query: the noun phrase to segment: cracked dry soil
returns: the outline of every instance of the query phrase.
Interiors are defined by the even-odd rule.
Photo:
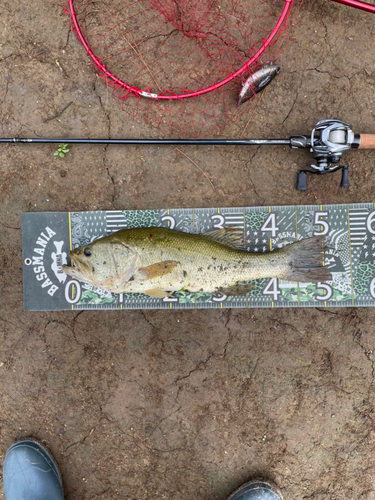
[[[21,211],[52,211],[287,204],[332,203],[374,201],[374,151],[353,151],[344,157],[352,168],[349,190],[339,190],[339,175],[309,178],[308,192],[295,191],[296,172],[311,162],[308,152],[280,148],[186,147],[182,149],[210,176],[216,190],[188,160],[172,148],[74,146],[64,159],[53,157],[53,145],[0,146],[1,181],[0,226],[0,455],[17,439],[31,435],[47,443],[61,467],[67,499],[223,499],[243,482],[259,475],[277,482],[286,499],[375,499],[374,387],[375,309],[352,309],[147,311],[23,313],[22,307]],[[57,0],[3,1],[0,22],[0,123],[2,136],[157,137],[158,132],[129,119],[118,108],[94,72],[81,46],[69,31],[69,22]],[[246,133],[247,137],[286,137],[310,131],[318,120],[337,117],[351,124],[356,133],[374,133],[375,17],[332,2],[313,1],[294,42],[277,62],[283,69],[260,104]],[[238,138],[247,119],[226,130],[225,137]],[[62,115],[45,122],[71,102]]]

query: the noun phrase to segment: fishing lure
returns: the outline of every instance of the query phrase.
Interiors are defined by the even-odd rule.
[[[245,102],[249,100],[256,94],[260,92],[273,80],[280,70],[279,66],[272,63],[265,65],[254,73],[248,77],[248,78],[244,83],[240,92],[238,100],[236,107],[238,107]]]

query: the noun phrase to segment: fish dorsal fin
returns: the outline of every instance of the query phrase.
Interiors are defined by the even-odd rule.
[[[243,229],[235,227],[229,227],[225,228],[212,230],[203,234],[203,236],[208,238],[219,243],[229,246],[233,248],[242,250],[244,249],[243,245],[243,241],[244,233]]]

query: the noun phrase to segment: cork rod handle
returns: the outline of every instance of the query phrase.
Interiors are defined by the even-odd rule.
[[[359,149],[375,149],[375,134],[360,134],[360,142]]]

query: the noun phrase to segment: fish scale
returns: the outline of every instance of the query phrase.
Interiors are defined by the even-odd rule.
[[[250,253],[242,250],[238,250],[211,240],[203,235],[194,235],[174,232],[179,236],[168,241],[162,240],[154,244],[150,239],[149,243],[151,247],[141,260],[145,267],[167,259],[178,262],[174,269],[168,274],[159,278],[152,279],[152,285],[158,288],[172,290],[186,289],[192,292],[203,291],[215,292],[220,288],[228,288],[238,282],[249,281],[260,278],[270,276],[270,266],[274,266],[272,274],[285,275],[288,257],[284,255],[277,256]],[[126,292],[139,292],[139,285],[144,291],[150,285],[149,281],[145,282],[140,278],[126,284]],[[169,246],[165,250],[165,244]]]

